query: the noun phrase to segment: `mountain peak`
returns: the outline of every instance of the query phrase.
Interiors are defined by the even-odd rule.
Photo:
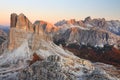
[[[90,16],[89,16],[85,18],[84,22],[86,23],[91,21],[92,20]]]
[[[75,19],[71,19],[66,22],[69,24],[75,24],[76,22],[76,20]]]
[[[9,50],[12,50],[17,48],[26,40],[31,40],[32,37],[33,40],[32,41],[34,44],[31,43],[30,47],[33,49],[38,49],[39,45],[39,42],[41,39],[46,40],[50,40],[50,38],[51,37],[47,36],[47,33],[53,32],[57,30],[58,30],[58,28],[51,24],[47,22],[40,20],[42,21],[36,21],[33,25],[25,15],[21,13],[22,14],[16,15],[18,14],[11,14],[11,20],[10,35]],[[36,39],[39,41],[34,41]],[[38,42],[38,45],[35,44]],[[38,38],[36,37],[40,37],[40,39]],[[28,33],[29,31],[29,35]]]
[[[26,16],[22,13],[20,13],[19,16]]]
[[[18,15],[16,13],[12,13],[14,14],[11,14],[11,27],[10,25],[11,28],[15,27],[22,30],[28,31],[32,31],[33,33],[33,28],[32,24],[24,14],[22,13]]]
[[[11,21],[10,27],[16,27],[17,18],[17,14],[16,13],[12,13],[11,15],[11,19],[10,23]]]
[[[35,21],[34,25],[39,26],[43,31],[47,33],[54,32],[55,31],[56,32],[59,28],[52,24],[48,22],[40,20],[36,20],[38,21]]]

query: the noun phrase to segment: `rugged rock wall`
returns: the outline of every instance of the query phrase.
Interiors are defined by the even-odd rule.
[[[77,59],[76,58],[73,62],[71,59],[69,63],[69,60],[66,59],[59,56],[53,55],[51,56],[50,56],[46,59],[41,62],[39,62],[39,61],[30,66],[29,69],[26,69],[20,72],[19,75],[18,74],[20,80],[75,80],[79,79],[80,76],[82,80],[83,76],[84,78],[84,75],[90,74],[94,69],[92,65],[93,64],[91,64],[88,62],[83,61],[85,60],[81,61],[83,60],[78,60],[79,62],[76,61]],[[84,64],[84,68],[82,68],[83,66]],[[28,71],[32,70],[31,71],[31,72]],[[75,66],[76,64],[76,68]],[[77,66],[78,65],[80,66]]]
[[[20,13],[22,14],[18,15],[14,13],[12,14],[11,15],[11,26],[9,27],[13,28],[13,27],[27,31],[29,31],[33,32],[34,30],[33,31],[33,26],[31,22],[28,20],[26,16],[23,15],[25,14]]]
[[[86,30],[84,30],[78,27],[72,27],[74,28],[70,28],[66,30],[62,33],[60,32],[62,31],[58,31],[58,32],[54,37],[54,42],[57,43],[61,44],[63,43],[67,45],[72,44],[76,43],[74,44],[85,45],[97,46],[101,47],[107,44],[108,45],[115,45],[119,44],[117,43],[120,39],[120,37],[114,34],[107,31],[101,29],[93,28]]]
[[[39,43],[40,39],[44,39],[47,40],[50,38],[46,35],[45,34],[45,33],[42,28],[41,26],[34,24],[33,24],[28,20],[26,16],[23,15],[25,14],[22,14],[18,15],[14,13],[12,14],[11,15],[11,21],[10,32],[9,37],[10,41],[9,39],[9,43],[8,47],[9,45],[9,50],[12,50],[17,48],[26,40],[30,41],[29,42],[29,47],[33,50],[38,49],[39,47]]]
[[[63,58],[59,56],[53,55],[48,57],[46,57],[48,58],[44,60],[40,62],[41,61],[39,61],[35,63],[29,67],[19,72],[18,76],[19,80],[119,80],[120,76],[119,75],[119,71],[117,71],[114,67],[110,66],[106,66],[105,64],[99,64],[101,63],[94,64],[94,66],[89,62],[85,60],[79,59],[75,58],[77,59],[71,60],[73,59]],[[109,71],[108,69],[109,67]],[[98,65],[100,66],[97,66]],[[103,67],[100,67],[101,66]]]
[[[72,52],[77,56],[81,58],[87,59],[91,61],[97,62],[101,62],[117,66],[120,66],[120,52],[119,47],[120,43],[120,36],[119,36],[112,32],[105,29],[111,28],[111,30],[116,30],[114,31],[120,32],[119,30],[120,22],[118,21],[107,21],[103,18],[104,19],[92,19],[89,17],[87,17],[83,22],[82,20],[82,24],[78,24],[78,21],[72,21],[75,23],[67,23],[68,21],[59,22],[55,25],[60,25],[61,30],[58,31],[54,37],[54,41],[57,45],[61,44],[65,47],[64,48]],[[81,22],[80,20],[79,22]],[[83,25],[84,23],[84,27]]]
[[[101,20],[100,18],[96,19],[91,19],[91,17],[87,17],[84,21],[85,26],[87,27],[88,26],[95,27],[103,29],[107,31],[109,31],[115,34],[120,35],[120,21],[119,20],[115,20],[107,21],[103,18]]]

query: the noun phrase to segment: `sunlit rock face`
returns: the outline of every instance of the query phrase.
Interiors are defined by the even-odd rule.
[[[18,15],[14,13],[12,14],[11,15],[11,27],[10,25],[11,29],[13,27],[27,31],[29,31],[33,32],[34,30],[33,31],[33,26],[31,22],[29,21],[25,15],[21,13],[22,14]]]
[[[28,40],[32,43],[35,43],[34,42],[39,44],[38,40],[43,38],[47,40],[51,38],[49,37],[52,37],[55,32],[59,30],[59,28],[47,22],[43,21],[35,21],[35,23],[33,24],[29,21],[27,17],[23,14],[22,13],[18,15],[14,13],[12,14],[11,15],[11,19],[10,38],[9,45],[9,49],[12,50],[20,46],[20,45],[23,41],[27,39]],[[30,46],[31,48],[36,49],[38,48],[33,47],[34,44],[31,45],[33,46]],[[36,44],[35,46],[37,46]]]
[[[78,26],[85,27],[84,22],[82,20],[78,21],[75,20],[75,19],[71,19],[69,20],[65,20],[59,21],[53,25],[60,27],[61,26],[70,26],[68,27],[75,25],[73,26]]]
[[[17,48],[22,44],[25,39],[27,39],[27,33],[26,32],[21,30],[17,30],[16,28],[12,28],[11,27],[10,32],[9,39],[10,37],[9,45],[8,46],[10,50],[16,49]]]
[[[90,18],[92,17],[88,17],[86,18],[84,19],[86,20],[77,21],[74,19],[68,20],[68,21],[66,20],[60,21],[55,24],[57,26],[61,29],[59,30],[58,30],[56,35],[54,37],[54,41],[61,44],[64,43],[68,45],[71,44],[76,43],[80,45],[81,44],[88,45],[86,44],[93,46],[99,46],[101,47],[107,44],[110,45],[117,45],[120,39],[120,37],[117,35],[115,35],[120,33],[119,29],[120,27],[120,22],[118,21],[112,20],[114,21],[106,21],[104,18],[100,19],[101,18],[95,19]]]
[[[42,29],[38,29],[38,26],[37,25],[33,25],[27,18],[24,14],[22,14],[18,15],[14,13],[12,14],[11,15],[11,25],[9,37],[10,39],[9,43],[8,47],[9,45],[9,50],[12,50],[18,48],[25,40],[29,40],[30,44],[31,44],[30,47],[30,48],[34,49],[38,49],[36,48],[38,47],[39,43],[39,41],[38,43],[39,39],[44,38],[46,38],[46,36],[43,31]],[[38,33],[39,31],[39,35]],[[36,44],[37,44],[38,44],[37,46]]]
[[[112,20],[108,21],[104,18],[97,18],[93,19],[89,16],[90,17],[86,17],[85,20],[80,20],[78,21],[74,19],[68,20],[63,20],[56,23],[54,24],[57,26],[71,27],[80,26],[78,27],[90,28],[94,27],[106,30],[107,31],[111,32],[117,35],[120,35],[120,21],[118,20]]]
[[[47,33],[54,32],[56,32],[59,28],[47,22],[41,20],[39,21],[35,21],[34,25],[36,26],[36,24],[39,28],[38,27],[38,31],[40,27],[41,29],[42,28],[43,31]]]
[[[11,23],[10,30],[9,39],[10,37],[9,45],[8,45],[10,50],[12,50],[20,46],[21,44],[21,42],[22,44],[24,40],[27,39],[27,32],[26,34],[28,27],[30,27],[29,23],[30,25],[30,23],[28,19],[22,14],[18,15],[14,13],[12,14],[11,15]],[[31,25],[32,27],[32,24]]]
[[[76,23],[75,19],[72,19],[66,22],[69,24],[76,24]]]
[[[82,29],[78,27],[71,27],[73,28],[69,28],[62,33],[60,32],[62,31],[58,31],[58,32],[54,37],[54,42],[59,44],[63,44],[64,43],[65,45],[74,44],[74,43],[76,44],[83,45],[81,44],[86,45],[97,46],[101,47],[107,44],[110,45],[117,45],[117,43],[120,39],[120,37],[114,34],[104,30],[100,29],[93,28],[89,29]]]

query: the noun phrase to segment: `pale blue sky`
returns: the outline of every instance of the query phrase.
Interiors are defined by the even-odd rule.
[[[116,19],[120,20],[120,0],[1,0],[0,3],[0,24],[5,25],[9,25],[9,22],[10,14],[14,12],[15,13],[20,14],[18,13],[23,13],[33,22],[38,19],[39,20],[43,20],[54,23],[55,22],[64,19],[69,19],[74,18],[78,20],[80,19],[84,19],[85,17],[90,16],[93,18],[103,18],[103,17],[109,20],[113,19],[118,20]]]

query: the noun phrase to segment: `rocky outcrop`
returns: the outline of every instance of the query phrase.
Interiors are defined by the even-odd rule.
[[[75,19],[70,19],[72,20],[67,21],[67,24],[76,24],[76,23]]]
[[[8,41],[8,37],[7,33],[6,33],[2,30],[0,30],[0,55],[4,52],[7,47]]]
[[[119,73],[119,71],[115,71],[117,70],[112,68],[114,67],[108,66],[106,68],[105,64],[103,67],[96,68],[99,67],[95,65],[103,66],[102,65],[104,64],[99,64],[99,63],[94,65],[94,66],[89,62],[84,60],[80,60],[79,58],[79,60],[75,59],[72,61],[73,60],[68,60],[59,56],[53,55],[51,56],[50,56],[45,60],[44,60],[41,62],[39,61],[35,63],[29,67],[19,72],[18,76],[19,78],[19,80],[112,80],[116,79],[116,80],[120,78]],[[113,71],[113,73],[109,73],[107,70],[107,68],[108,68]]]
[[[86,17],[84,21],[84,23],[92,22],[90,21],[92,20],[90,16],[88,17]]]
[[[41,61],[45,58],[40,57],[40,54],[38,57],[37,53],[34,53],[33,56],[32,60],[29,62],[29,65],[31,65],[37,61]]]
[[[26,16],[23,15],[25,14],[20,13],[22,14],[18,15],[14,13],[12,14],[11,15],[11,26],[9,27],[13,28],[13,27],[27,31],[29,31],[33,32],[34,30],[33,31],[33,26],[31,22],[28,20]]]
[[[59,28],[47,22],[43,21],[35,21],[34,25],[37,26],[36,31],[39,30],[41,30],[42,27],[42,29],[45,33],[49,33],[56,32]]]
[[[19,78],[19,79],[24,80],[36,80],[34,79],[41,80],[49,80],[47,79],[52,80],[76,80],[85,75],[83,74],[87,74],[86,75],[91,73],[93,69],[92,70],[92,66],[90,63],[89,68],[87,67],[82,68],[83,65],[85,66],[89,65],[84,62],[84,60],[82,61],[80,61],[86,64],[83,64],[82,63],[78,62],[74,61],[76,60],[72,61],[71,59],[70,63],[68,60],[61,57],[59,56],[53,55],[51,56],[50,56],[45,60],[41,62],[39,62],[39,61],[30,66],[29,69],[26,69],[22,71],[18,74]],[[74,65],[79,65],[75,67]],[[31,70],[31,72],[28,71]],[[80,73],[82,74],[79,74]]]
[[[9,50],[12,50],[18,48],[25,40],[29,40],[29,41],[31,45],[29,45],[30,48],[34,50],[34,49],[38,49],[39,45],[39,40],[41,39],[45,39],[48,40],[46,39],[50,37],[46,37],[45,33],[42,28],[44,25],[40,26],[36,24],[33,25],[27,18],[24,14],[16,15],[18,14],[13,13],[12,15],[11,13],[11,25],[9,37],[10,38],[9,43]],[[37,43],[38,45],[36,45]]]
[[[12,27],[16,27],[17,19],[17,14],[13,13],[12,15],[11,13],[11,22],[10,26]]]

